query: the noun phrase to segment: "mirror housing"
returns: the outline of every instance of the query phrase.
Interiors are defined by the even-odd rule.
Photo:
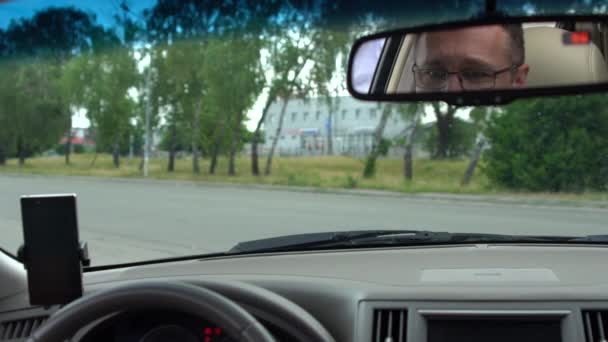
[[[354,44],[350,54],[347,79],[348,90],[354,98],[369,101],[395,101],[402,102],[441,101],[460,106],[505,104],[518,98],[566,95],[608,91],[608,60],[603,56],[608,53],[608,45],[598,47],[593,40],[598,33],[608,37],[608,15],[579,16],[575,15],[555,16],[503,17],[492,17],[381,32],[360,38]],[[521,61],[515,61],[517,54],[511,44],[503,50],[500,44],[503,35],[508,39],[513,37],[505,27],[519,27],[523,28]],[[510,54],[511,60],[506,59]]]

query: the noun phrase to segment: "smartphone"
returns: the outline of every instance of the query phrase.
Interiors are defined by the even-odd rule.
[[[21,197],[21,207],[24,241],[24,249],[23,254],[25,267],[27,271],[28,284],[30,301],[31,305],[43,305],[66,304],[82,296],[83,291],[82,278],[82,266],[81,262],[77,219],[76,194],[63,194],[61,195],[47,195],[25,196]]]

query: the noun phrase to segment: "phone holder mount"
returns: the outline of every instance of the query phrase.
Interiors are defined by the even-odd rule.
[[[78,252],[81,264],[83,267],[87,267],[91,265],[91,260],[89,255],[88,246],[87,242],[81,240],[78,248]],[[25,246],[21,245],[18,249],[17,254],[17,259],[25,265],[27,265],[27,255]]]

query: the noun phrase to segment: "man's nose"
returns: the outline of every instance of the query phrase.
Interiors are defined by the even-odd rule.
[[[457,74],[450,74],[448,77],[448,82],[447,91],[450,92],[462,92],[463,90],[459,77]]]

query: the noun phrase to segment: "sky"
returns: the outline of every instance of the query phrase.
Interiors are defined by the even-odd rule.
[[[114,14],[120,11],[120,6],[121,0],[10,0],[5,2],[0,1],[0,28],[6,28],[12,19],[16,19],[26,17],[30,17],[37,11],[50,7],[66,7],[73,6],[86,11],[90,11],[96,14],[98,22],[105,26],[110,26],[114,24]],[[145,0],[131,1],[127,0],[128,5],[134,13],[140,13],[143,9],[151,7],[156,3],[156,0]]]

